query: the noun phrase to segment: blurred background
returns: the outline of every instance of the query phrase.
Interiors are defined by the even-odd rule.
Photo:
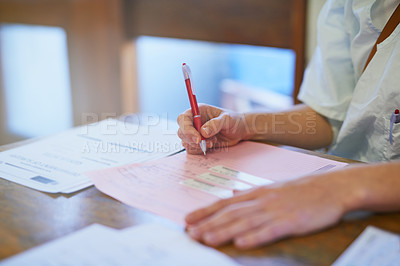
[[[321,0],[201,0],[0,0],[0,145],[24,139],[52,134],[81,124],[130,113],[150,113],[174,120],[182,112],[190,107],[181,70],[182,63],[186,62],[192,69],[198,101],[240,111],[260,109],[276,110],[285,109],[295,103],[305,66],[310,58],[315,46],[315,25],[318,12],[325,1]]]

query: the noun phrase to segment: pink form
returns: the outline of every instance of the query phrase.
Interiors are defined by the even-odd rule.
[[[279,182],[297,178],[317,171],[334,170],[345,166],[348,164],[292,151],[265,144],[246,141],[234,146],[218,151],[210,151],[205,155],[190,155],[185,152],[161,159],[101,170],[88,172],[86,174],[100,191],[120,201],[133,207],[151,212],[169,219],[184,226],[184,218],[189,212],[218,200],[218,196],[181,184],[190,179],[199,180],[199,174],[209,173],[216,174],[209,169],[216,166],[222,166],[259,177]],[[234,177],[215,174],[228,179],[236,180]],[[224,187],[211,182],[216,188]],[[230,189],[225,187],[226,191]],[[199,181],[207,183],[203,180]],[[250,185],[255,186],[249,182]]]

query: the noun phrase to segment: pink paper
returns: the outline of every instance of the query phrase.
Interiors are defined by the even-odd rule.
[[[185,152],[165,158],[147,162],[133,164],[86,173],[100,191],[131,206],[157,214],[183,225],[185,216],[190,212],[218,200],[217,196],[186,186],[181,183],[186,179],[198,179],[198,175],[208,172],[212,173],[209,168],[219,165],[225,166],[235,170],[274,181],[284,181],[296,178],[318,171],[337,169],[343,167],[348,164],[296,152],[260,143],[250,142],[242,142],[237,145],[220,151],[208,152],[206,156],[202,155],[190,155]]]

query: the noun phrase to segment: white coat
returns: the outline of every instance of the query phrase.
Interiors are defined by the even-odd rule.
[[[317,47],[312,59],[306,70],[303,83],[299,95],[299,99],[329,120],[334,133],[334,139],[329,151],[331,154],[366,162],[385,161],[400,158],[400,123],[393,126],[393,144],[389,140],[390,118],[395,109],[400,109],[400,24],[388,38],[379,45],[376,53],[366,70],[362,72],[369,54],[386,22],[398,4],[399,0],[328,0],[320,13],[317,30]]]

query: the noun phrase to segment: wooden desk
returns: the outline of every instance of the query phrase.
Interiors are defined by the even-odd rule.
[[[1,179],[0,181],[0,260],[36,246],[63,236],[83,228],[93,223],[98,223],[119,229],[149,222],[155,222],[174,227],[179,227],[169,221],[154,215],[123,204],[101,193],[93,186],[81,191],[69,195],[44,193]],[[307,236],[287,239],[252,251],[240,251],[231,245],[220,248],[222,252],[226,253],[245,265],[330,265],[363,230],[368,225],[373,225],[393,232],[400,233],[400,212],[390,214],[378,214],[356,219],[344,221],[327,230]],[[26,142],[0,147],[0,151],[18,146]],[[295,149],[304,152],[303,150]]]

